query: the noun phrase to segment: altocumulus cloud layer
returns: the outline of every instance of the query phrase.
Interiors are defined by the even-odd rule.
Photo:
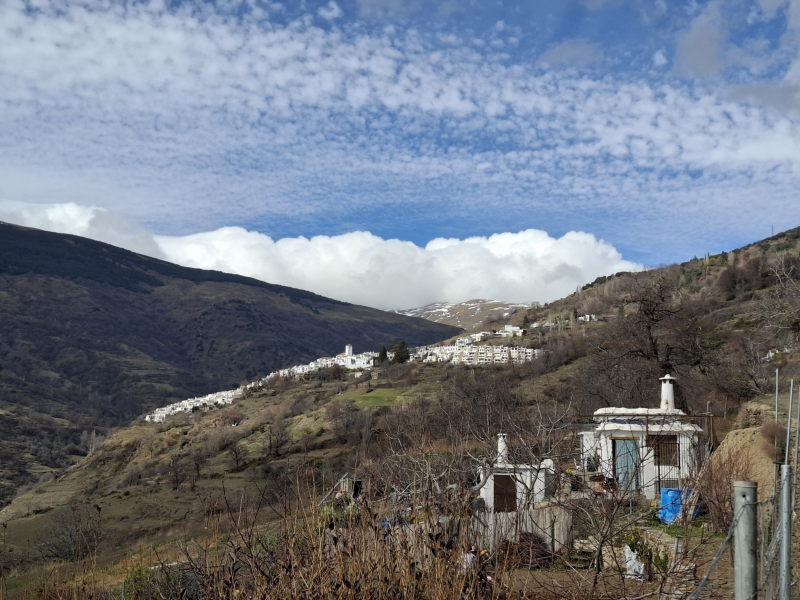
[[[270,282],[310,290],[329,297],[380,308],[410,308],[438,301],[456,302],[474,298],[492,298],[523,302],[552,300],[572,292],[579,285],[600,275],[641,267],[624,259],[615,248],[588,233],[570,232],[557,239],[537,229],[462,239],[436,238],[422,247],[407,241],[381,238],[370,233],[359,231],[333,236],[298,237],[275,240],[266,235],[236,227],[226,227],[213,231],[184,236],[155,236],[131,226],[122,219],[104,210],[75,204],[30,205],[0,201],[0,219],[40,228],[90,237],[187,266],[237,273]]]
[[[0,187],[1,196],[25,202],[71,202],[101,206],[161,234],[182,234],[237,224],[283,237],[364,229],[421,243],[444,232],[455,236],[538,227],[557,232],[579,229],[594,232],[650,265],[730,247],[797,224],[800,180],[800,0],[743,1],[734,3],[630,2],[547,3],[519,2],[516,7],[573,12],[516,17],[486,12],[504,3],[409,3],[387,0],[274,2],[116,2],[109,0],[4,0],[0,4]],[[447,23],[413,11],[434,4],[462,7]],[[375,22],[361,17],[399,11],[404,19]]]

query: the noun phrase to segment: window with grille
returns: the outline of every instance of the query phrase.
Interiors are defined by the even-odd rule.
[[[648,435],[647,440],[647,445],[653,450],[654,456],[654,464],[658,466],[680,466],[679,457],[678,435],[666,435],[660,434],[658,435]]]

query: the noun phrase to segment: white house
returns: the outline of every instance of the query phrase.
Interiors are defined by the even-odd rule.
[[[480,342],[485,341],[492,338],[496,336],[495,332],[489,331],[483,331],[471,334],[470,333],[470,338],[475,342]]]
[[[619,490],[636,491],[651,499],[656,498],[662,488],[681,488],[696,474],[705,457],[705,447],[701,441],[702,429],[690,420],[684,412],[674,407],[674,378],[668,374],[661,378],[661,399],[659,408],[603,408],[594,412],[593,419],[597,424],[590,430],[581,432],[581,451],[583,466],[587,473],[594,472],[609,482],[613,482]]]
[[[524,334],[524,330],[519,327],[511,325],[505,325],[501,330],[497,331],[497,336],[502,337],[519,337]]]

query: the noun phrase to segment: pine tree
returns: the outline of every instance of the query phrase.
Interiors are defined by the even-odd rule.
[[[381,364],[385,363],[388,359],[388,355],[386,346],[382,346],[379,352],[379,354],[376,360],[376,364],[380,365]]]
[[[395,345],[394,350],[394,354],[393,363],[403,363],[408,361],[410,357],[410,353],[406,342],[402,341]]]

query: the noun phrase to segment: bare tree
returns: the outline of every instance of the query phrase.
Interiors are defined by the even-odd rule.
[[[195,447],[191,453],[191,459],[194,471],[194,475],[197,480],[201,477],[201,470],[208,460],[208,454],[207,449],[200,447]]]
[[[791,336],[791,342],[795,343],[800,335],[800,269],[797,258],[782,254],[771,268],[771,275],[775,283],[769,292],[763,297],[759,309],[759,315],[767,327],[786,332]]]
[[[228,449],[231,467],[234,472],[240,471],[246,463],[248,459],[248,453],[246,449],[239,440],[231,445]]]
[[[56,560],[71,561],[78,561],[93,555],[97,550],[102,538],[101,508],[97,505],[92,506],[80,505],[70,505],[57,516],[47,541],[41,544],[38,549],[43,558]]]
[[[168,476],[173,488],[177,490],[187,477],[188,466],[184,457],[178,454],[171,454],[167,467]]]
[[[284,419],[280,419],[267,425],[265,432],[265,438],[262,450],[265,458],[270,458],[278,456],[282,447],[288,442],[288,432],[286,427],[286,423]]]

